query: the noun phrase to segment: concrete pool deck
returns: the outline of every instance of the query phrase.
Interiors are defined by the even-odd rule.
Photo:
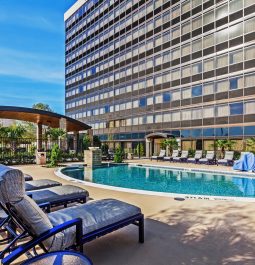
[[[173,198],[137,194],[110,190],[93,187],[87,187],[82,184],[76,183],[71,184],[84,187],[89,191],[91,198],[95,199],[110,198],[116,198],[141,207],[146,219],[145,224],[145,244],[137,244],[137,228],[132,226],[120,230],[89,243],[84,246],[85,253],[92,259],[95,265],[175,265],[234,264],[255,264],[255,204],[246,202],[194,200],[186,200],[180,201]],[[32,175],[34,179],[47,178],[60,181],[64,184],[71,183],[56,176],[53,169],[32,165],[26,166],[16,166],[25,172]],[[129,162],[143,164],[165,165],[169,162],[151,162],[148,160],[133,160]],[[169,164],[172,166],[195,166],[187,164]],[[224,171],[232,169],[223,166]],[[213,166],[211,167],[220,170],[221,167]]]

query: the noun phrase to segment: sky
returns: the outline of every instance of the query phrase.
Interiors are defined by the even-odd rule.
[[[65,38],[64,23],[64,13],[76,0],[0,0],[1,7],[0,10],[0,105],[4,105],[30,107],[34,104],[40,102],[47,104],[56,112],[64,114],[64,42]]]

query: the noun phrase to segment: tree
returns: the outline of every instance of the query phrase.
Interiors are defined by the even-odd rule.
[[[58,161],[59,161],[61,156],[61,152],[59,146],[56,144],[55,143],[51,151],[50,164],[51,167],[54,167],[58,165]]]
[[[102,144],[101,148],[103,156],[104,155],[108,155],[109,146],[106,144]]]
[[[144,155],[144,147],[142,143],[138,143],[136,147],[136,149],[137,155],[142,156]]]
[[[251,138],[246,139],[246,150],[249,151],[253,151],[254,153],[255,149],[255,137],[251,137]]]
[[[93,137],[93,145],[96,147],[101,147],[101,141],[99,137],[95,135]]]
[[[226,139],[218,139],[217,141],[216,139],[215,146],[221,150],[221,156],[224,157],[225,151],[226,150],[231,150],[236,142],[232,140]]]
[[[20,125],[13,125],[9,127],[6,127],[7,132],[7,136],[10,140],[11,150],[15,153],[17,148],[18,142],[19,139],[23,138],[24,134],[25,134],[26,130],[23,125],[18,124]]]
[[[176,139],[177,138],[168,138],[170,139],[165,139],[163,142],[164,146],[169,148],[169,154],[171,157],[173,150],[174,149],[178,148],[178,143]]]
[[[66,131],[60,128],[48,128],[46,132],[46,136],[50,136],[51,140],[55,141],[60,139],[58,138],[64,138],[66,135]]]
[[[32,108],[35,109],[47,111],[52,112],[54,112],[50,107],[48,104],[41,103],[37,103],[33,105]]]
[[[89,135],[85,134],[83,137],[83,146],[84,150],[88,150],[88,149],[91,145],[91,141]]]
[[[122,163],[123,161],[123,151],[121,147],[119,146],[118,146],[115,151],[114,156],[114,162],[117,163]]]

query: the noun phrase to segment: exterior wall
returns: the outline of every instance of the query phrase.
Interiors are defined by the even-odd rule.
[[[209,141],[220,138],[242,139],[255,135],[255,2],[251,0],[225,0],[145,1],[128,0],[122,1],[93,1],[87,0],[85,4],[78,3],[66,13],[66,115],[79,119],[93,127],[95,135],[99,135],[102,141],[109,141],[114,148],[114,143],[137,142],[145,142],[145,135],[154,132],[167,132],[188,141],[195,139],[203,139],[203,148],[209,148]],[[196,147],[194,142],[185,142],[187,146]]]

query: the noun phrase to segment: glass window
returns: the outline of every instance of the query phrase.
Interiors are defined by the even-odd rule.
[[[202,50],[202,39],[198,39],[198,40],[192,42],[192,52],[196,52]]]
[[[182,4],[182,9],[181,7],[182,14],[183,14],[189,11],[190,9],[190,0],[187,1],[183,3]]]
[[[191,130],[182,130],[181,133],[181,137],[184,138],[189,138],[191,133]]]
[[[163,102],[163,98],[161,94],[157,95],[155,97],[155,104],[159,104]]]
[[[193,8],[201,4],[202,4],[202,0],[193,0],[192,2],[192,6]]]
[[[202,135],[202,129],[194,129],[192,130],[191,131],[191,137],[195,138],[203,136]]]
[[[238,50],[236,51],[235,51],[229,54],[229,63],[232,64],[238,63],[243,61],[243,52],[242,50]]]
[[[229,27],[229,39],[235,38],[241,36],[243,33],[243,23],[238,23],[240,24],[237,24],[233,26]]]
[[[238,0],[234,0],[230,2],[229,5],[229,9],[230,13],[233,13],[243,8],[243,1],[241,0],[242,1]]]
[[[255,101],[248,101],[250,102],[245,102],[244,105],[244,110],[245,114],[255,114]],[[254,132],[255,134],[255,131]]]
[[[192,30],[194,30],[198,28],[202,27],[202,17],[200,17],[202,16],[198,17],[192,20]]]
[[[163,103],[165,103],[170,102],[171,98],[171,96],[170,92],[164,92],[163,95]]]
[[[183,110],[182,113],[182,118],[183,122],[185,120],[191,120],[191,110]]]
[[[229,84],[228,80],[221,80],[223,81],[218,81],[216,85],[216,93],[225,92],[229,90]]]
[[[204,72],[211,71],[215,69],[214,60],[214,58],[204,61]]]
[[[171,114],[169,113],[164,113],[163,116],[163,122],[171,122]]]
[[[207,48],[213,46],[214,44],[214,34],[210,34],[212,35],[205,36],[203,39],[203,48]]]
[[[205,85],[204,83],[203,90],[203,95],[209,95],[214,94],[214,83],[206,83]]]
[[[190,99],[191,97],[191,88],[185,88],[187,89],[182,89],[182,99]]]
[[[203,17],[203,23],[204,25],[208,24],[212,22],[214,22],[214,11],[210,11],[210,12],[204,14]]]
[[[226,5],[221,6],[216,9],[216,18],[217,20],[222,18],[228,15],[228,4],[224,4]]]
[[[209,106],[211,107],[207,107],[203,108],[203,118],[211,118],[215,117],[215,110],[214,106]]]
[[[154,122],[154,120],[153,115],[149,115],[148,117],[147,115],[147,124],[155,123]]]
[[[228,136],[228,128],[216,128],[215,131],[216,136],[224,137]]]
[[[190,55],[191,51],[191,45],[189,44],[182,46],[182,56]]]
[[[197,85],[199,86],[192,87],[192,97],[202,96],[200,95],[202,95],[202,85]]]
[[[245,58],[245,60],[251,60],[255,58],[255,46],[251,46],[247,48],[246,47],[244,52]]]
[[[245,87],[249,87],[254,86],[255,82],[255,73],[251,73],[253,74],[245,75],[244,79]]]
[[[228,65],[228,54],[227,54],[217,57],[217,66],[216,64],[217,68],[219,68],[224,67]]]
[[[238,78],[232,78],[229,80],[230,90],[232,90],[239,88],[238,87]]]
[[[172,19],[173,19],[180,16],[180,6],[179,5],[175,7],[172,9]]]
[[[255,126],[246,126],[248,127],[244,127],[244,135],[249,136],[254,136]]]
[[[172,115],[172,121],[180,121],[180,112],[173,112]]]
[[[172,32],[172,39],[178,38],[180,35],[180,31],[179,27],[177,27],[173,29]]]
[[[180,100],[181,94],[179,90],[174,90],[176,91],[171,92],[171,95],[172,101],[179,100]]]
[[[153,105],[154,103],[154,97],[152,96],[153,97],[148,97],[147,100],[147,105]]]
[[[216,116],[219,117],[229,116],[229,106],[227,105],[220,105],[216,107]]]
[[[190,22],[183,24],[182,27],[182,35],[186,34],[190,32]]]
[[[162,114],[158,114],[156,115],[155,116],[155,123],[161,123],[163,121],[162,118]]]
[[[203,136],[206,137],[211,137],[215,136],[214,129],[213,128],[209,128],[207,129],[203,129]]]
[[[201,119],[202,119],[202,109],[193,109],[192,112],[192,120]]]
[[[230,127],[229,130],[229,136],[243,136],[243,127]]]
[[[230,104],[230,115],[239,115],[243,114],[243,103],[232,103],[234,104]]]
[[[183,67],[182,70],[182,78],[189,77],[190,75],[190,70],[191,72],[190,66],[185,66],[187,67]]]
[[[174,60],[180,58],[180,49],[179,48],[172,51],[172,60]]]
[[[253,19],[246,20],[244,23],[244,29],[245,33],[254,32],[255,30],[255,18],[251,18]]]
[[[202,72],[202,64],[200,61],[199,63],[193,64],[192,67],[192,75],[194,75],[198,74]]]
[[[229,30],[228,28],[217,32],[216,35],[216,44],[219,44],[223,42],[228,41],[228,36]]]
[[[145,107],[146,105],[146,97],[142,97],[141,99],[140,97],[139,103],[139,107]]]

